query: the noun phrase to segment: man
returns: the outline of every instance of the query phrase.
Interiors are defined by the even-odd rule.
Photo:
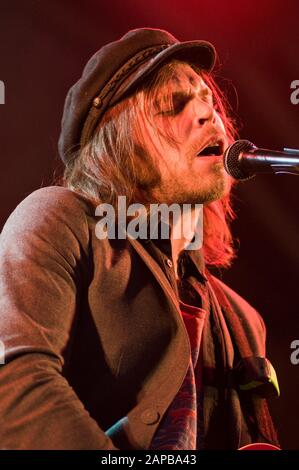
[[[228,266],[233,256],[232,239],[227,222],[232,215],[229,199],[232,182],[222,166],[223,151],[233,139],[233,127],[225,112],[223,101],[210,73],[216,60],[213,45],[203,41],[179,42],[165,30],[137,29],[99,50],[88,62],[79,81],[68,91],[58,149],[66,165],[63,187],[42,188],[25,199],[8,219],[1,236],[1,338],[5,347],[5,363],[0,370],[1,447],[11,449],[234,449],[255,441],[278,443],[265,398],[275,393],[275,382],[270,364],[265,357],[265,327],[259,314],[234,292],[210,274],[206,266]],[[147,236],[133,237],[122,224],[119,211],[115,221],[118,236],[98,237],[101,207],[120,209],[120,196],[125,197],[127,205],[138,204],[146,209],[139,225],[148,228],[152,204],[187,206],[190,222],[189,230],[175,237],[183,217],[180,212],[166,223],[162,216]],[[202,220],[201,203],[204,207],[202,248],[194,246]]]

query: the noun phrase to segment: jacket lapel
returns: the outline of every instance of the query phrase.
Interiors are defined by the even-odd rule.
[[[165,293],[180,316],[181,317],[178,300],[169,283],[163,271],[159,265],[149,254],[139,241],[128,236],[128,240],[136,251],[145,263],[155,277]]]

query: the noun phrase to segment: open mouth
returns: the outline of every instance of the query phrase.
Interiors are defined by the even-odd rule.
[[[212,144],[214,145],[209,145],[204,148],[198,153],[197,152],[197,156],[219,156],[223,154],[223,145],[222,141],[218,141],[214,143]]]

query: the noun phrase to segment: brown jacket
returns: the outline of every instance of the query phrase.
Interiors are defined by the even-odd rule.
[[[190,352],[189,339],[180,314],[177,298],[161,268],[137,240],[98,240],[95,235],[94,206],[66,188],[49,187],[37,190],[24,200],[9,217],[0,238],[0,338],[5,348],[5,365],[0,365],[0,409],[1,417],[0,446],[5,449],[115,449],[115,444],[103,432],[126,415],[123,424],[123,448],[147,448],[163,415],[179,389],[188,368]],[[252,337],[256,355],[265,356],[265,333],[263,323],[257,312],[227,286],[217,281],[228,300],[240,317],[245,332]],[[229,360],[232,366],[234,357],[232,348]]]

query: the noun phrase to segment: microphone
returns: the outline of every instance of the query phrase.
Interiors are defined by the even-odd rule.
[[[286,148],[282,151],[276,151],[265,149],[259,149],[254,144],[247,140],[237,140],[226,149],[224,153],[224,167],[228,174],[237,180],[247,180],[259,173],[274,173],[276,174],[283,173],[299,175],[299,150]]]

